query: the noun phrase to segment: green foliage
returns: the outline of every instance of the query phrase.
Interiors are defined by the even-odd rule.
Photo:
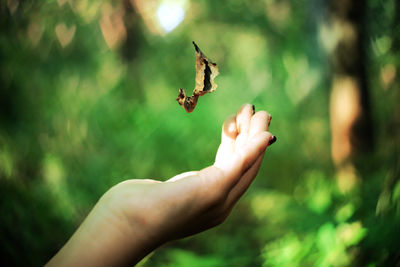
[[[368,76],[376,142],[375,152],[364,159],[358,171],[362,181],[352,192],[344,193],[338,189],[330,152],[329,95],[329,76],[328,61],[321,48],[320,26],[326,18],[326,3],[322,1],[209,1],[184,1],[186,16],[181,24],[170,33],[163,33],[152,24],[157,10],[148,17],[141,7],[145,1],[92,1],[82,0],[35,1],[9,0],[0,2],[0,120],[0,258],[11,265],[43,265],[66,241],[102,194],[116,183],[131,178],[153,178],[163,180],[182,172],[205,167],[213,162],[223,120],[245,102],[253,103],[257,110],[266,109],[273,115],[271,130],[279,139],[268,151],[259,174],[253,185],[223,225],[194,237],[169,244],[148,257],[142,266],[312,266],[379,265],[395,263],[398,258],[400,231],[400,188],[396,142],[399,133],[398,102],[398,81],[400,58],[395,46],[400,27],[393,27],[395,1],[368,1],[365,44],[367,48]],[[193,113],[187,115],[175,100],[180,86],[192,91],[194,84],[194,53],[191,40],[196,41],[209,58],[219,64],[220,74],[216,79],[218,90],[202,97]]]

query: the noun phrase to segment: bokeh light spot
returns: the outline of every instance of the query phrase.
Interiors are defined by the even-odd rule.
[[[157,17],[160,25],[167,33],[171,31],[177,27],[183,20],[185,15],[185,12],[182,6],[176,3],[163,3],[158,7],[157,12]]]
[[[63,48],[70,44],[74,37],[76,29],[76,25],[72,25],[71,27],[67,27],[65,23],[61,23],[56,26],[55,31],[58,39],[60,43]]]

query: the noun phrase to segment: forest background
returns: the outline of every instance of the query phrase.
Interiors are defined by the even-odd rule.
[[[191,0],[103,0],[99,1],[77,0],[0,0],[0,258],[10,266],[39,266],[48,261],[68,239],[103,193],[117,183],[130,178],[150,178],[165,180],[181,172],[200,169],[213,163],[220,136],[221,123],[245,102],[254,104],[257,110],[265,109],[273,115],[271,130],[279,139],[268,151],[257,179],[223,225],[193,237],[167,244],[141,262],[140,266],[393,266],[400,261],[400,152],[400,3],[394,0],[313,0],[309,1],[277,0],[231,1]],[[193,39],[208,57],[219,64],[218,90],[202,97],[193,113],[187,114],[175,101],[180,87],[193,90],[195,73]]]

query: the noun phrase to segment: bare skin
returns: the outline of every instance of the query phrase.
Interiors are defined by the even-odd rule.
[[[230,117],[223,123],[221,142],[213,165],[198,171],[194,171],[180,174],[164,182],[153,180],[127,180],[113,187],[103,195],[85,220],[64,247],[48,262],[47,266],[131,266],[137,263],[149,253],[166,242],[192,235],[221,224],[229,214],[234,205],[245,192],[258,173],[267,146],[277,139],[268,130],[271,117],[266,111],[258,111],[255,115],[251,104],[245,104],[238,110],[237,114]]]

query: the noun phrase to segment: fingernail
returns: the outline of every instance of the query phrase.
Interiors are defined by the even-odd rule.
[[[255,105],[252,105],[253,114],[255,114]]]
[[[268,127],[270,124],[272,119],[272,115],[269,115]]]
[[[277,141],[277,140],[276,136],[272,136],[269,141],[268,145],[271,145]]]

